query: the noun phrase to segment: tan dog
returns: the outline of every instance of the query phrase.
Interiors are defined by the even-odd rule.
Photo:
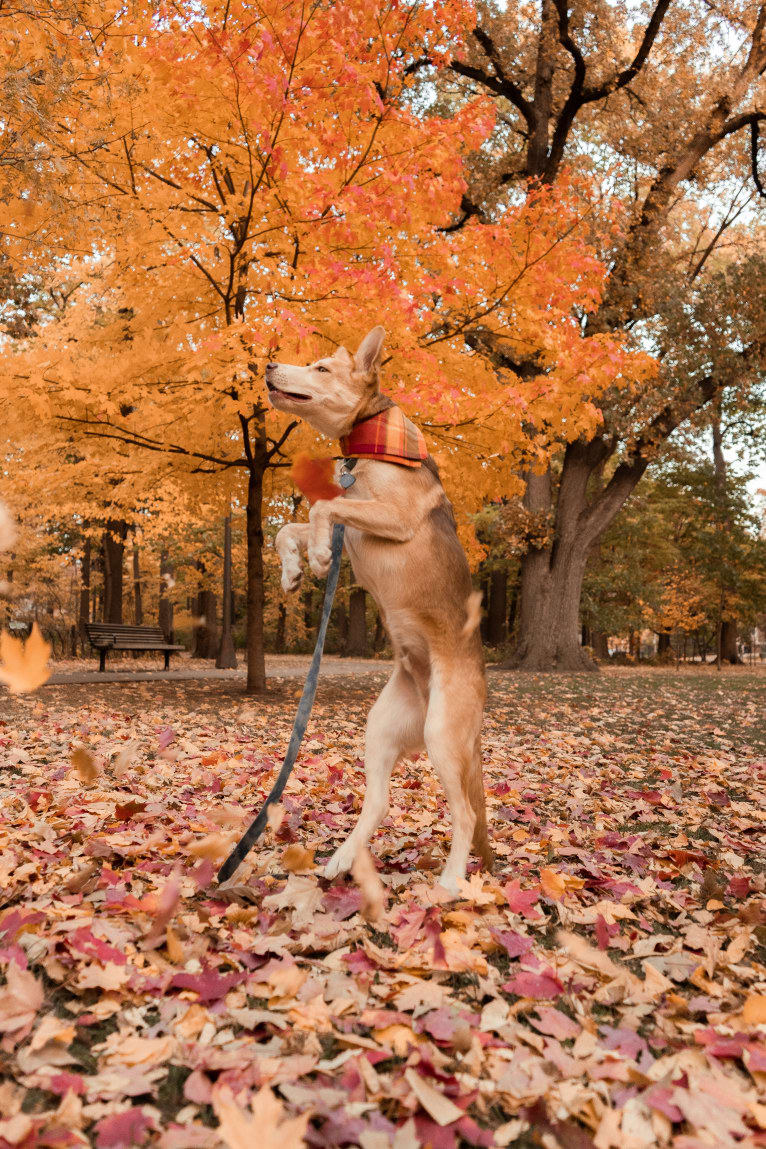
[[[478,604],[472,590],[468,564],[455,530],[455,521],[432,459],[415,468],[372,459],[360,459],[354,470],[355,484],[341,496],[313,504],[307,524],[289,524],[280,530],[275,543],[282,562],[283,589],[296,590],[301,578],[300,550],[306,548],[311,569],[321,577],[329,570],[332,523],[345,524],[345,544],[357,582],[374,596],[391,639],[395,661],[394,672],[368,716],[365,744],[366,791],[360,816],[352,833],[329,860],[324,873],[328,878],[350,869],[360,848],[365,847],[388,811],[390,775],[399,758],[426,749],[446,792],[453,825],[452,844],[440,883],[454,893],[465,874],[471,844],[489,868],[493,860],[487,833],[480,741],[485,692],[484,660],[477,628]],[[366,336],[354,357],[344,349],[307,367],[269,363],[265,378],[273,407],[301,417],[321,433],[338,440],[357,422],[393,405],[379,391],[383,328],[377,326]]]

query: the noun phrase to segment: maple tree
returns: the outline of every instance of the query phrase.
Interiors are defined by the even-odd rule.
[[[618,235],[600,230],[600,248],[611,269],[599,305],[582,321],[585,331],[621,333],[637,346],[654,345],[662,362],[660,379],[646,378],[642,387],[616,385],[599,405],[604,419],[593,429],[561,443],[549,463],[532,458],[526,468],[524,502],[529,511],[550,521],[549,537],[541,546],[532,538],[522,562],[516,661],[524,667],[587,669],[591,664],[579,644],[580,589],[589,552],[631,493],[659,448],[685,420],[712,402],[723,385],[719,371],[723,357],[745,390],[764,365],[762,281],[754,277],[729,314],[735,327],[726,353],[700,358],[690,372],[675,372],[675,362],[687,341],[699,344],[686,304],[691,294],[703,295],[718,252],[739,227],[741,248],[747,257],[747,233],[764,192],[758,168],[759,129],[765,118],[764,91],[766,59],[766,8],[758,1],[716,7],[660,0],[649,8],[544,0],[535,9],[480,4],[478,21],[440,77],[453,76],[453,100],[482,93],[495,101],[499,118],[490,145],[478,152],[459,223],[494,217],[511,195],[558,182],[565,167],[597,181],[605,203],[618,198],[623,217]],[[465,333],[512,381],[525,380],[535,389],[545,368],[534,349],[517,348],[504,332],[488,333],[476,323]],[[426,52],[419,62],[426,77],[430,61]]]

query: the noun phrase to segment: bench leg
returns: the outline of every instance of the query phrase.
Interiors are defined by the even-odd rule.
[[[169,670],[170,658],[170,651],[164,651],[164,668],[167,672]]]
[[[105,671],[106,658],[107,650],[105,647],[102,647],[99,652],[100,662],[99,669],[100,673]]]

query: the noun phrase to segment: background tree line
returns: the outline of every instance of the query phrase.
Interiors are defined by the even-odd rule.
[[[81,610],[149,616],[212,618],[220,561],[220,523],[231,505],[235,524],[235,605],[247,650],[248,690],[263,689],[266,647],[300,645],[298,616],[309,631],[313,608],[281,602],[266,541],[281,520],[306,513],[288,479],[294,452],[321,449],[307,431],[267,409],[261,371],[268,358],[303,360],[353,338],[384,316],[389,332],[386,387],[423,426],[455,501],[460,529],[487,595],[487,637],[514,666],[587,670],[607,633],[638,633],[641,621],[663,636],[696,622],[724,657],[759,608],[757,528],[729,458],[745,444],[758,457],[766,340],[760,127],[766,117],[766,6],[750,1],[712,9],[696,0],[642,6],[541,0],[532,10],[481,3],[302,5],[60,5],[43,0],[1,14],[8,45],[0,77],[2,346],[5,497],[25,529],[9,569],[14,612],[50,607],[76,629]],[[380,631],[356,588],[338,605],[338,649],[346,626]],[[198,621],[193,642],[207,657],[215,643]],[[663,541],[644,545],[653,521]]]

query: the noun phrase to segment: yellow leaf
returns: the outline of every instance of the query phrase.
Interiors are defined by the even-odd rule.
[[[758,994],[752,994],[746,1000],[742,1012],[742,1020],[745,1025],[755,1025],[766,1024],[766,995]]]
[[[34,623],[29,637],[25,642],[4,631],[0,636],[0,681],[5,682],[11,692],[15,694],[33,691],[46,682],[50,676],[51,671],[47,664],[51,651],[51,645],[44,640],[37,623]]]

